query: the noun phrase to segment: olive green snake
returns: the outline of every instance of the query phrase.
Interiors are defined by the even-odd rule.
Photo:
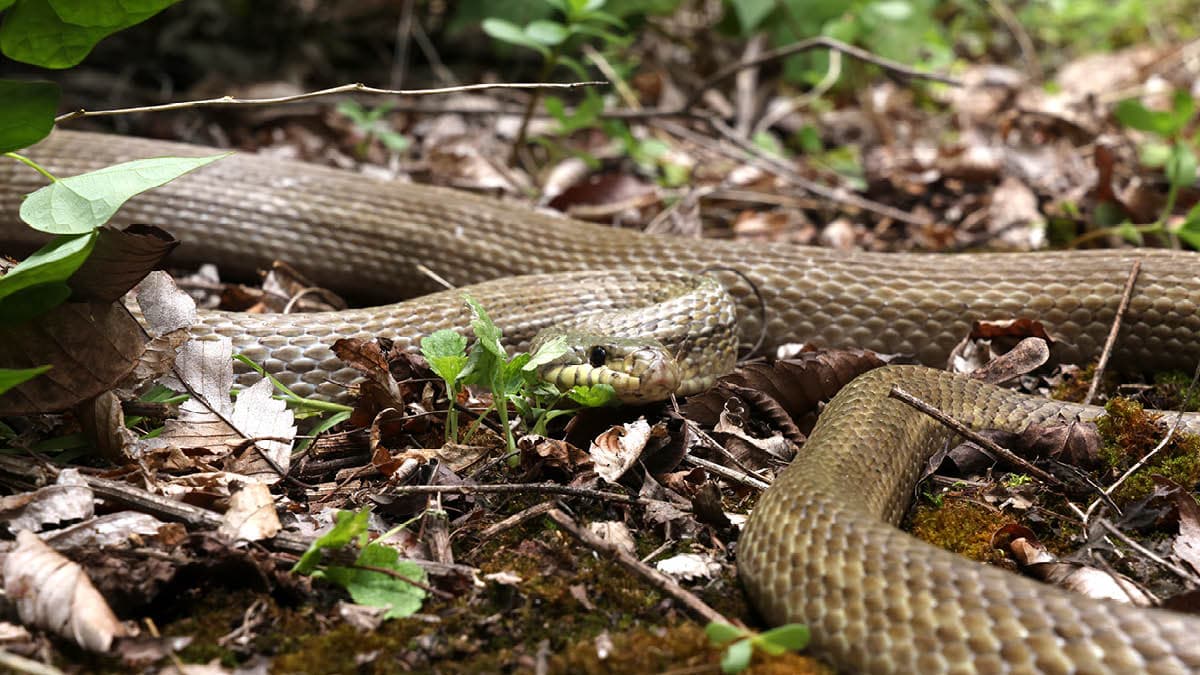
[[[278,258],[300,267],[314,281],[366,299],[439,290],[419,264],[456,286],[497,279],[471,289],[508,334],[524,341],[555,319],[645,295],[647,284],[675,283],[679,273],[726,267],[740,274],[718,274],[736,304],[743,344],[802,342],[911,354],[924,364],[940,366],[974,319],[1021,317],[1040,319],[1055,337],[1054,356],[1073,363],[1096,357],[1110,326],[1131,263],[1143,264],[1113,359],[1143,369],[1192,368],[1200,357],[1200,255],[1143,249],[1046,253],[956,255],[849,253],[776,244],[659,237],[581,223],[514,204],[446,189],[383,181],[297,162],[238,154],[137,198],[123,209],[119,221],[160,224],[183,240],[176,257],[185,261],[218,261],[225,271],[246,275]],[[942,372],[914,367],[890,367],[859,377],[829,404],[804,451],[760,499],[738,547],[739,570],[751,598],[770,623],[797,621],[811,625],[815,652],[850,672],[1186,672],[1200,670],[1200,619],[1094,601],[936,550],[894,529],[926,453],[944,436],[931,422],[885,395],[894,382],[976,426],[1018,428],[1058,412],[1065,405],[1022,396]],[[334,337],[386,335],[404,346],[435,329],[466,327],[458,294],[388,306],[332,313],[254,316],[208,313],[198,331],[227,333],[305,393],[330,394],[345,373],[327,349]],[[59,130],[27,153],[58,175],[70,175],[121,161],[152,156],[211,154],[208,148]],[[0,239],[12,250],[32,242],[15,217],[21,195],[43,185],[42,177],[15,162],[0,163]],[[533,273],[574,273],[576,277],[536,277],[518,288],[509,277]]]

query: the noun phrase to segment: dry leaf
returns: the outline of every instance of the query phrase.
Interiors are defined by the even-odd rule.
[[[276,513],[273,498],[266,483],[249,482],[232,493],[228,510],[224,513],[222,523],[218,529],[220,533],[232,540],[258,541],[272,537],[279,532],[282,526]]]
[[[712,579],[721,572],[721,564],[709,556],[689,553],[683,553],[660,561],[655,564],[655,568],[667,575],[683,580]]]
[[[127,636],[129,631],[117,618],[79,565],[69,560],[47,545],[33,533],[23,530],[17,533],[17,546],[7,556],[4,565],[5,593],[16,603],[19,616],[24,623],[54,631],[72,640],[86,649],[99,652],[107,651],[115,638]]]
[[[621,426],[614,426],[596,438],[592,443],[589,452],[598,475],[609,483],[615,483],[636,463],[650,438],[651,428],[643,417],[635,421]]]

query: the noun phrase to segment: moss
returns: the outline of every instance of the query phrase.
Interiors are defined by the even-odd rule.
[[[1168,425],[1164,424],[1159,415],[1146,412],[1139,403],[1117,397],[1106,405],[1106,414],[1096,420],[1102,442],[1101,457],[1108,467],[1111,481],[1122,475],[1155,448],[1168,433]],[[1125,504],[1148,496],[1154,490],[1153,475],[1160,475],[1188,488],[1200,481],[1200,437],[1177,430],[1168,443],[1114,491],[1112,497],[1119,504]]]
[[[1181,371],[1168,371],[1154,375],[1155,397],[1151,405],[1162,409],[1181,410],[1193,412],[1200,409],[1200,387],[1192,387],[1192,375]]]
[[[594,642],[577,643],[549,659],[551,672],[590,675],[618,673],[687,672],[717,672],[722,652],[711,645],[702,627],[694,623],[686,623],[670,628],[640,628],[611,636],[612,648],[604,659],[599,658]],[[756,651],[750,668],[743,672],[747,675],[784,675],[828,674],[834,671],[811,658],[792,653],[772,657]]]
[[[1058,385],[1051,391],[1051,397],[1058,400],[1077,402],[1082,402],[1085,398],[1095,374],[1096,364],[1092,363],[1084,368],[1075,375],[1064,377]],[[1112,391],[1116,383],[1115,379],[1110,372],[1106,372],[1101,383],[1100,392]]]
[[[919,505],[913,510],[910,521],[910,530],[915,536],[936,546],[980,562],[1002,563],[1006,556],[992,546],[992,536],[998,529],[1014,522],[1004,514],[988,509],[978,503],[960,499],[946,498],[941,506]]]

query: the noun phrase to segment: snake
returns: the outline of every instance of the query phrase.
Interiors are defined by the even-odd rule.
[[[941,366],[975,320],[1020,317],[1039,319],[1053,338],[1052,355],[1063,362],[1082,362],[1100,354],[1134,260],[1142,264],[1112,356],[1114,363],[1145,370],[1194,367],[1200,356],[1200,254],[1173,250],[1131,249],[959,254],[848,252],[776,243],[660,236],[581,222],[515,202],[447,188],[384,180],[279,157],[238,153],[133,199],[119,212],[118,221],[162,224],[183,240],[175,255],[181,261],[217,261],[231,275],[249,275],[280,258],[300,267],[311,280],[370,302],[442,291],[402,303],[325,313],[262,315],[204,312],[195,333],[225,335],[303,395],[334,396],[349,374],[328,348],[335,337],[386,335],[405,349],[438,328],[468,329],[460,292],[442,290],[434,276],[472,293],[516,344],[527,344],[549,325],[599,308],[621,307],[705,271],[719,280],[736,314],[735,337],[745,345],[761,339],[768,348],[796,341],[905,355],[925,366]],[[961,558],[918,541],[895,528],[926,456],[948,433],[886,394],[896,384],[973,426],[1019,430],[1057,415],[1095,416],[1094,410],[1031,397],[923,366],[889,366],[860,375],[830,401],[800,456],[762,494],[737,545],[739,576],[753,603],[768,623],[804,622],[813,630],[812,652],[849,672],[1179,673],[1200,671],[1200,619],[1159,609],[1139,608],[1095,600]],[[156,156],[201,156],[220,151],[178,143],[58,129],[27,154],[56,175],[73,175],[123,161]],[[37,245],[38,239],[15,218],[21,198],[45,182],[27,167],[0,163],[0,239],[10,252]]]

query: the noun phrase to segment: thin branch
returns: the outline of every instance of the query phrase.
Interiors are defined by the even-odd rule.
[[[905,391],[898,386],[892,386],[888,397],[897,399],[926,414],[979,446],[990,453],[994,459],[1000,457],[1031,475],[1048,484],[1058,487],[1063,485],[1060,480],[978,433],[939,409]]]
[[[1141,268],[1141,262],[1138,258],[1132,263],[1120,301],[1100,357],[1096,367],[1086,396],[1082,402],[1086,405],[1090,405],[1096,396],[1106,367],[1117,339],[1124,316],[1128,308],[1135,283]]]
[[[1122,542],[1142,555],[1164,567],[1193,585],[1200,585],[1200,578],[1179,566],[1172,563],[1146,548],[1122,532],[1114,525],[1106,519],[1101,518],[1098,522],[1101,526]]]
[[[867,51],[840,41],[823,36],[809,39],[762,53],[756,57],[735,63],[721,69],[702,83],[681,106],[681,110],[688,110],[696,104],[704,92],[744,69],[751,68],[764,63],[819,48],[831,49],[906,77],[929,80],[958,87],[963,86],[962,81],[956,78],[936,73],[920,71],[898,62],[875,55]]]
[[[168,103],[159,105],[92,111],[81,109],[55,117],[56,124],[85,117],[111,116],[145,112],[156,112],[185,109],[216,107],[275,105],[334,95],[355,93],[396,96],[420,96],[497,89],[569,89],[608,84],[601,81],[586,81],[573,83],[487,83],[438,88],[410,90],[386,89],[372,87],[359,83],[355,83],[289,96],[255,99],[242,99],[227,95],[218,98]]]
[[[568,515],[557,509],[552,509],[547,514],[552,520],[580,542],[597,551],[612,556],[616,562],[626,569],[643,577],[655,587],[679,601],[690,611],[704,620],[729,624],[733,623],[693,594],[682,587],[674,579],[643,563],[616,545],[600,538],[591,532],[580,527]]]
[[[523,484],[444,485],[420,485],[400,486],[389,489],[388,494],[394,496],[425,494],[457,494],[464,495],[487,494],[550,494],[580,497],[625,504],[649,506],[664,503],[660,500],[650,499],[612,492],[573,487],[554,483],[525,483]],[[673,504],[671,505],[685,511],[690,510],[684,506]]]
[[[693,464],[730,481],[760,490],[765,490],[771,485],[758,477],[746,472],[733,470],[716,463],[689,454],[684,456],[683,461]]]

